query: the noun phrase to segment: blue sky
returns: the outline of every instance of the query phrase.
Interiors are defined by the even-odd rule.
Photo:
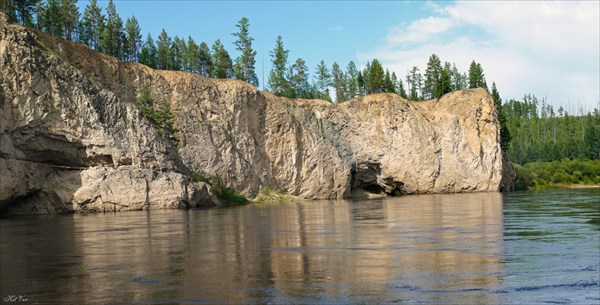
[[[269,51],[273,49],[277,35],[282,36],[285,47],[289,50],[289,64],[299,57],[305,59],[312,73],[322,58],[330,67],[334,61],[344,67],[351,59],[360,67],[373,58],[377,58],[388,68],[402,78],[413,65],[424,71],[429,55],[436,53],[444,61],[455,62],[459,70],[466,71],[472,59],[482,63],[489,85],[494,80],[503,98],[519,98],[528,93],[544,98],[556,107],[563,106],[573,112],[580,107],[591,109],[600,103],[600,1],[567,2],[483,1],[436,2],[374,1],[158,1],[115,0],[115,5],[123,20],[134,14],[141,25],[144,37],[150,32],[155,39],[163,27],[170,36],[191,37],[197,42],[204,41],[210,46],[219,38],[234,58],[238,55],[233,45],[235,25],[242,16],[250,19],[250,31],[255,40],[253,45],[257,53],[257,70],[262,89],[262,63],[267,74],[271,66]],[[79,5],[84,8],[88,1],[80,0]],[[97,1],[103,7],[108,1]]]

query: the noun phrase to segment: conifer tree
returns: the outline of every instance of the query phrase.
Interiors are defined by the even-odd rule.
[[[78,0],[61,0],[60,8],[63,28],[64,37],[69,40],[76,40],[78,37],[77,32],[80,15],[76,4]]]
[[[199,74],[200,69],[199,64],[200,64],[199,55],[199,47],[196,42],[195,42],[191,36],[188,36],[187,49],[188,47],[187,54],[187,60],[188,64],[187,71]]]
[[[125,24],[126,44],[126,60],[131,61],[138,61],[141,46],[142,42],[141,29],[137,20],[135,16],[131,16],[133,17],[128,18]]]
[[[402,97],[403,98],[408,99],[408,96],[406,91],[402,80],[400,79],[398,79],[396,83],[396,93]]]
[[[213,73],[213,77],[218,78],[233,78],[233,64],[231,58],[228,53],[219,39],[212,45],[212,60],[214,67]]]
[[[389,93],[395,93],[395,86],[388,69],[386,69],[384,80],[384,90],[382,91]]]
[[[354,61],[350,61],[347,66],[346,71],[346,78],[347,84],[346,82],[347,94],[347,99],[351,99],[357,97],[359,93],[358,86],[358,78],[359,72]]]
[[[255,71],[255,61],[256,51],[252,49],[252,41],[254,40],[249,34],[249,21],[245,16],[238,21],[236,26],[240,31],[231,34],[238,39],[234,43],[237,49],[241,54],[236,60],[235,72],[236,78],[243,80],[257,87],[259,86],[258,78]]]
[[[54,36],[63,37],[64,32],[64,28],[61,9],[60,0],[48,0],[42,9],[42,20],[41,29],[45,32]]]
[[[199,71],[198,72],[201,76],[208,77],[212,77],[214,68],[214,65],[212,60],[212,56],[210,50],[208,46],[205,42],[201,42],[198,52],[198,58],[199,62],[198,67]]]
[[[424,76],[423,95],[425,99],[431,99],[440,97],[442,93],[442,86],[441,82],[442,74],[442,67],[441,62],[439,58],[436,54],[432,54],[429,59],[426,70]]]
[[[470,65],[469,72],[469,88],[483,88],[487,90],[488,90],[487,85],[482,67],[479,63],[475,63],[474,59]]]
[[[181,42],[180,38],[176,35],[173,39],[169,48],[170,55],[169,57],[169,61],[168,65],[170,70],[174,70],[177,71],[182,70],[183,66],[183,63],[184,51],[182,48]]]
[[[289,87],[288,81],[285,76],[288,56],[289,51],[284,48],[281,35],[276,38],[276,45],[274,49],[270,53],[271,59],[273,66],[269,74],[268,83],[271,90],[274,94],[280,95],[284,94]]]
[[[106,24],[102,33],[100,43],[101,41],[101,51],[109,55],[119,58],[123,58],[124,33],[122,20],[118,14],[115,6],[112,0],[109,0],[106,10],[107,14]]]
[[[37,5],[41,5],[43,3],[39,0],[0,0],[0,12],[3,12],[6,16],[8,22],[14,23],[18,23],[22,25],[29,26],[34,26],[34,21],[33,17],[36,10]]]
[[[180,56],[181,66],[179,70],[184,71],[188,71],[189,67],[188,56],[188,46],[185,39],[181,38],[180,38],[178,43],[180,52]]]
[[[368,74],[368,93],[378,93],[384,91],[385,81],[385,74],[383,68],[381,64],[377,59],[373,59]]]
[[[419,71],[418,67],[414,66],[409,72],[406,77],[408,86],[409,92],[408,98],[411,100],[416,101],[421,99],[419,95],[420,91],[421,91],[422,81],[422,76]]]
[[[157,68],[165,70],[169,68],[169,64],[171,61],[171,54],[170,49],[172,41],[166,31],[163,28],[157,40]]]
[[[101,8],[97,4],[97,0],[90,0],[89,4],[86,5],[80,27],[80,41],[86,44],[92,48],[97,51],[100,50],[100,39],[101,35],[104,30],[105,22],[105,17],[102,13]]]
[[[511,138],[509,130],[507,127],[506,117],[504,112],[502,108],[502,101],[494,81],[492,85],[492,90],[491,94],[493,98],[496,111],[498,115],[500,126],[501,145],[502,149],[506,152],[509,148],[509,143]]]
[[[322,59],[318,65],[317,64],[315,76],[316,74],[316,82],[317,88],[319,93],[318,98],[330,100],[328,87],[331,85],[331,75],[327,66],[323,60]]]
[[[335,92],[336,96],[336,104],[347,100],[346,93],[346,76],[338,64],[334,61],[331,72],[332,82]]]
[[[149,32],[146,41],[142,46],[139,58],[139,62],[148,66],[155,69],[157,68],[157,49],[153,39]]]
[[[308,68],[305,62],[302,58],[298,58],[295,62],[291,67],[291,76],[289,79],[290,86],[294,97],[301,98],[310,98],[310,92],[309,75]]]
[[[357,86],[358,90],[357,91],[357,95],[362,96],[366,94],[366,83],[363,76],[363,72],[359,71],[358,70],[357,79]]]

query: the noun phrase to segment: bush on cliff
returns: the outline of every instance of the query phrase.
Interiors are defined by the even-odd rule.
[[[147,118],[150,122],[161,134],[165,134],[168,138],[176,143],[179,141],[175,136],[177,130],[174,126],[174,116],[171,111],[170,106],[165,99],[157,103],[152,97],[148,86],[144,86],[140,93],[140,97],[136,99],[134,104],[139,108],[143,116]]]

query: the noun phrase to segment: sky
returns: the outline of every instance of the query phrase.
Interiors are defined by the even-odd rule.
[[[299,57],[305,60],[312,74],[321,59],[330,67],[336,61],[343,69],[352,59],[360,68],[375,57],[387,68],[403,79],[414,65],[423,73],[430,55],[434,53],[443,61],[455,63],[460,71],[467,71],[471,60],[481,63],[489,86],[494,81],[503,99],[520,99],[526,94],[533,94],[557,108],[561,105],[571,113],[600,107],[600,1],[480,1],[442,1],[217,1],[113,0],[123,21],[133,15],[139,20],[144,39],[149,32],[156,39],[163,27],[170,36],[191,37],[197,42],[204,41],[210,46],[219,38],[233,58],[239,55],[233,44],[235,38],[230,34],[237,30],[236,24],[243,16],[250,20],[250,35],[254,38],[253,47],[257,51],[256,68],[260,84],[259,89],[263,88],[263,65],[266,83],[271,64],[270,52],[275,46],[276,37],[281,34],[285,48],[289,50],[288,64],[292,64]],[[109,1],[98,0],[99,5],[105,7]],[[80,0],[81,12],[88,1]]]

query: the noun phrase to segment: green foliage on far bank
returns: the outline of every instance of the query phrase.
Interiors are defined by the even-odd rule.
[[[600,184],[600,160],[589,160],[585,161],[565,159],[561,161],[545,162],[533,162],[522,165],[513,164],[517,175],[515,185],[515,190],[527,190],[559,188],[574,185],[596,185]]]
[[[210,185],[213,192],[218,199],[222,202],[224,206],[234,206],[248,204],[250,201],[245,197],[241,194],[236,192],[232,189],[226,186],[221,179],[217,177],[209,178],[202,175],[194,171],[193,176],[193,182],[204,182]]]
[[[553,161],[565,159],[587,159],[598,160],[600,156],[600,109],[585,113],[582,109],[578,116],[569,113],[560,106],[556,112],[551,105],[546,104],[544,99],[539,100],[535,95],[527,95],[520,101],[512,99],[502,105],[502,114],[505,118],[506,124],[510,138],[510,143],[507,150],[508,158],[513,162],[520,164],[538,161]]]

